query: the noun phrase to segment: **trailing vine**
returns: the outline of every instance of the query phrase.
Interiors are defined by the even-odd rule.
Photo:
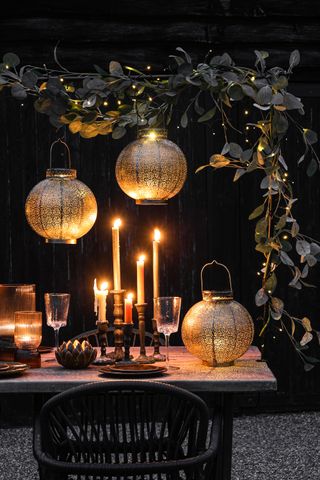
[[[224,131],[225,143],[220,153],[216,153],[211,156],[208,164],[200,167],[197,171],[207,167],[215,169],[235,168],[234,182],[244,175],[256,171],[264,174],[260,186],[263,192],[262,203],[249,215],[249,220],[255,221],[255,249],[263,255],[264,263],[261,272],[261,287],[255,295],[255,304],[263,309],[263,320],[262,335],[272,322],[276,322],[288,335],[308,371],[320,360],[306,354],[307,345],[315,334],[320,338],[320,333],[314,330],[309,319],[292,316],[285,308],[282,300],[275,295],[277,287],[277,270],[284,265],[291,273],[290,287],[300,290],[304,287],[314,287],[307,282],[310,269],[320,261],[320,242],[300,233],[299,224],[292,212],[296,201],[291,184],[288,180],[288,166],[282,151],[283,141],[291,125],[303,139],[305,151],[297,160],[298,164],[308,160],[307,175],[312,176],[319,168],[320,162],[313,145],[318,141],[316,132],[302,127],[290,112],[295,111],[303,116],[304,110],[301,99],[288,92],[288,82],[293,69],[301,61],[298,50],[291,52],[288,68],[275,67],[267,68],[267,52],[255,51],[256,60],[253,68],[238,67],[227,53],[217,57],[210,52],[202,63],[195,66],[187,52],[179,47],[176,55],[171,55],[170,75],[157,77],[129,66],[123,68],[117,61],[110,62],[108,71],[95,65],[95,72],[85,73],[72,72],[60,65],[55,50],[56,69],[40,68],[30,65],[19,67],[20,59],[13,53],[5,54],[0,69],[0,89],[9,88],[14,97],[22,101],[28,96],[34,97],[34,107],[40,113],[47,115],[51,124],[57,128],[67,125],[71,133],[78,133],[84,138],[111,134],[115,140],[124,136],[129,128],[140,126],[158,127],[170,124],[173,112],[177,109],[184,109],[179,122],[182,128],[186,128],[190,119],[196,117],[199,123],[210,122],[215,116],[220,115]],[[259,133],[254,143],[248,149],[228,140],[229,130],[236,129],[230,122],[228,112],[232,104],[248,100],[261,115],[261,119],[255,123],[248,123],[246,127],[254,127]],[[303,337],[297,340],[296,325],[301,325],[304,329]],[[211,105],[208,110],[204,106],[209,98]],[[300,263],[294,263],[297,255]]]

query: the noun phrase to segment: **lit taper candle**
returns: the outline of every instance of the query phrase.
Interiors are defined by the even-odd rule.
[[[134,295],[131,293],[129,293],[125,299],[125,323],[131,324],[132,322],[132,315],[133,303],[133,299]]]
[[[159,250],[160,236],[160,232],[159,228],[154,230],[153,249],[153,298],[155,298],[159,297],[160,293],[159,286]]]
[[[100,290],[97,286],[96,278],[94,281],[94,310],[98,317],[98,321],[101,322],[105,322],[106,320],[106,312],[108,289],[108,283],[106,282],[102,282],[100,288]]]
[[[141,304],[145,303],[145,297],[144,276],[144,268],[145,256],[141,255],[137,261],[137,304]]]
[[[112,237],[113,259],[113,270],[114,286],[114,290],[121,290],[121,279],[120,256],[120,243],[119,228],[121,224],[121,220],[120,219],[116,219],[112,228]]]

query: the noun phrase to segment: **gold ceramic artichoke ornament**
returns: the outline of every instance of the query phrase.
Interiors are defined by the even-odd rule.
[[[147,205],[166,204],[167,200],[179,193],[183,186],[186,179],[187,171],[187,164],[185,156],[179,147],[174,143],[167,139],[167,132],[163,129],[141,129],[138,134],[138,139],[126,146],[119,155],[116,165],[116,179],[121,189],[130,197],[136,200],[136,204]]]
[[[28,195],[25,206],[25,213],[29,224],[34,231],[39,235],[45,238],[47,243],[53,243],[76,244],[78,239],[87,233],[93,226],[97,217],[97,205],[95,197],[91,190],[82,182],[76,179],[77,175],[77,171],[71,167],[70,151],[66,143],[60,139],[52,143],[50,150],[50,167],[46,172],[46,179],[37,184]],[[64,144],[68,150],[69,160],[69,168],[51,168],[52,158],[52,147],[59,142]]]
[[[224,265],[214,260],[206,265],[201,269],[201,285],[203,300],[197,303],[189,310],[184,318],[182,325],[182,339],[188,351],[199,358],[206,364],[213,366],[227,366],[232,365],[234,361],[245,353],[251,344],[253,337],[254,329],[251,317],[247,310],[240,304],[233,299],[233,295],[230,270]],[[204,290],[203,285],[203,270],[210,265],[219,265],[227,270],[229,278],[230,289],[226,291]]]
[[[68,369],[83,369],[88,367],[96,358],[97,352],[91,345],[88,341],[84,341],[81,343],[76,339],[73,343],[69,340],[67,343],[63,342],[61,346],[55,351],[55,355],[58,363]]]

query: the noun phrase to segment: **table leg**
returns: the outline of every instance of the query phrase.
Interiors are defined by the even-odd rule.
[[[222,430],[220,435],[220,439],[218,451],[218,456],[216,464],[216,470],[214,478],[218,480],[231,480],[232,451],[233,423],[233,393],[223,393],[221,397],[222,423]]]

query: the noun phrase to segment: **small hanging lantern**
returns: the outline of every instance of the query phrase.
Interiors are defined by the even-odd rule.
[[[97,215],[97,205],[95,197],[92,191],[83,183],[76,179],[77,175],[77,171],[71,168],[70,150],[66,143],[60,139],[52,143],[50,150],[50,167],[46,172],[46,179],[37,184],[28,195],[25,206],[25,213],[29,224],[34,231],[39,235],[45,238],[47,243],[76,244],[78,238],[82,237],[91,229],[95,222]],[[52,148],[58,142],[62,143],[67,148],[68,154],[69,168],[52,168]]]
[[[198,357],[206,364],[213,366],[227,366],[232,365],[235,360],[243,355],[252,343],[254,329],[251,317],[247,310],[240,304],[233,299],[233,295],[230,270],[224,265],[214,260],[206,265],[201,269],[201,285],[203,300],[195,304],[187,313],[183,321],[182,328],[182,339],[188,351]],[[226,291],[204,290],[203,285],[203,270],[210,265],[219,265],[227,270],[229,278],[230,289]]]
[[[141,129],[138,135],[138,139],[126,146],[119,155],[116,165],[116,179],[121,189],[130,197],[136,200],[136,204],[145,205],[166,204],[167,200],[179,193],[183,186],[186,179],[187,171],[187,163],[184,155],[180,148],[174,143],[167,139],[167,134],[166,130],[160,129],[148,130],[150,129]]]

